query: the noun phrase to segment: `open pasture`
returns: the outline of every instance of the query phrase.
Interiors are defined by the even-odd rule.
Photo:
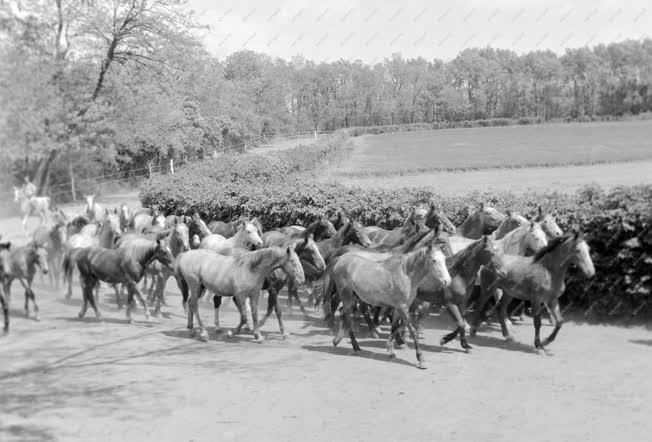
[[[355,147],[350,157],[343,161],[338,173],[345,176],[388,175],[425,172],[543,166],[578,165],[652,159],[652,121],[628,121],[573,124],[559,124],[481,128],[450,129],[419,132],[404,132],[364,137]]]

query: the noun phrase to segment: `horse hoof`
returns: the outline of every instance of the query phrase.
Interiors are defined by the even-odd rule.
[[[475,337],[477,334],[477,330],[476,328],[472,328],[469,330],[469,334],[471,337]]]
[[[422,361],[418,361],[416,366],[418,367],[416,368],[423,370],[427,369],[427,368],[426,364]]]
[[[403,344],[398,344],[397,347],[399,350],[403,350],[407,348],[407,344],[405,343],[401,343]]]
[[[234,336],[234,332],[230,330],[229,329],[226,333],[227,336],[230,337]]]
[[[446,344],[448,342],[443,338],[441,338],[440,341],[440,346],[442,346]]]
[[[380,337],[380,335],[374,330],[373,330],[369,332],[369,337],[375,339],[379,339]]]
[[[78,318],[81,319],[84,317],[84,314],[80,312],[79,314],[78,312]]]
[[[290,333],[286,331],[283,331],[281,337],[282,335],[282,339],[287,339],[290,335]]]
[[[261,344],[266,340],[262,337],[262,335],[258,337],[255,340],[256,343]]]
[[[504,337],[505,341],[508,342],[514,342],[515,340],[513,336],[512,335],[508,335]]]
[[[335,339],[334,337],[332,342],[334,347],[335,347],[339,344],[340,340],[336,338]]]
[[[208,340],[208,333],[204,331],[203,331],[199,334],[198,339],[202,342],[207,342]]]
[[[396,353],[392,351],[388,351],[388,358],[392,359],[396,357]]]

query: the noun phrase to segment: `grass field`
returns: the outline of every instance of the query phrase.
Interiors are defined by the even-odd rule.
[[[341,163],[336,172],[338,176],[350,177],[375,176],[477,169],[596,164],[648,159],[652,159],[652,121],[632,121],[628,122],[612,122],[458,129],[417,132],[407,132],[363,137],[356,141],[356,147],[350,156]]]

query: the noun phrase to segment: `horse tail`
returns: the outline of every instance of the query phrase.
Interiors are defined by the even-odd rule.
[[[62,263],[63,277],[63,281],[64,285],[70,283],[72,279],[73,264],[72,261],[72,250],[66,250],[63,256]]]
[[[180,268],[180,257],[183,255],[178,255],[180,256],[176,258],[173,269],[173,273],[177,283],[182,295],[182,304],[185,310],[189,297],[189,290],[187,281],[186,281]]]

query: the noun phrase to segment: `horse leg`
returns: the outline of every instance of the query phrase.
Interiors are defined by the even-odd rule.
[[[27,231],[27,221],[30,214],[28,210],[23,217],[22,221],[23,229],[25,234],[29,239],[29,235]]]
[[[543,347],[554,341],[557,335],[563,324],[563,320],[560,309],[558,297],[551,302],[551,316],[554,317],[555,325],[554,329],[548,337],[543,341]]]
[[[240,313],[240,322],[236,328],[231,332],[232,335],[236,335],[240,334],[243,326],[247,324],[247,317],[246,306],[242,304],[238,298],[234,296],[233,300]],[[246,303],[246,299],[244,302]]]
[[[34,309],[34,320],[39,321],[40,321],[39,314],[39,308],[35,298],[35,294],[32,288],[31,289],[31,284],[32,283],[28,284],[28,290],[26,294],[27,295],[28,295],[32,302]]]
[[[148,307],[138,286],[138,284],[132,281],[128,281],[126,286],[130,287],[134,294],[138,300],[140,302],[143,304],[145,319],[148,320],[150,319],[150,316]],[[127,308],[130,309],[130,306]]]
[[[222,301],[222,297],[217,295],[213,295],[214,313],[214,318],[215,332],[217,333],[221,331],[221,329],[219,319],[219,308],[221,305]]]
[[[91,307],[94,311],[97,319],[102,319],[102,316],[97,306],[96,298],[93,294],[93,286],[89,286],[88,293],[87,291],[88,299],[89,304],[90,303]],[[96,295],[99,289],[100,281],[95,281],[94,285],[96,293]]]
[[[0,291],[0,303],[3,311],[4,321],[3,333],[6,334],[9,332],[9,321],[8,304],[2,291]]]
[[[546,311],[548,316],[549,324],[553,326],[556,326],[557,322],[556,318],[548,304],[548,303],[543,302],[545,303],[543,305]]]
[[[295,297],[301,311],[304,315],[307,315],[307,313],[300,298],[298,294],[298,289],[292,279],[288,279],[288,297],[291,299]]]
[[[538,302],[536,305],[533,305],[533,320],[535,332],[535,336],[534,345],[535,349],[538,354],[540,350],[544,350],[540,340],[541,316],[541,306]]]
[[[371,317],[370,312],[371,306],[364,304],[362,307],[363,312],[363,316],[369,328],[370,337],[377,339],[380,337],[379,334],[381,332],[380,328],[375,325]]]
[[[29,309],[30,289],[29,285],[24,279],[19,277],[18,280],[20,282],[24,289],[24,294],[25,300],[24,304],[25,316],[27,319],[29,316]]]
[[[413,340],[415,347],[417,362],[417,368],[422,369],[426,369],[425,361],[423,359],[423,355],[419,347],[419,343],[418,334],[410,318],[409,310],[409,306],[406,304],[401,304],[396,310],[401,319],[405,324]]]
[[[251,311],[253,326],[253,331],[254,337],[258,343],[263,343],[264,339],[260,331],[260,325],[258,319],[258,304],[260,296],[259,290],[256,294],[250,295],[248,299],[250,300]]]
[[[391,322],[390,331],[386,345],[389,358],[394,358],[396,355],[394,346],[394,342],[399,336],[399,330],[398,332],[399,324],[399,315],[394,314],[392,317]]]
[[[82,306],[77,316],[81,319],[85,316],[88,306],[88,291],[93,289],[90,281],[85,281],[82,279],[80,279],[80,283],[82,290]]]
[[[498,302],[497,311],[498,309],[498,315],[501,327],[501,331],[505,340],[510,342],[515,340],[514,339],[507,324],[507,310],[511,299],[508,295],[504,295]]]
[[[374,311],[373,322],[376,327],[379,327],[380,325],[380,314],[382,310],[382,307],[374,307]]]
[[[452,340],[465,329],[465,322],[463,318],[457,305],[452,302],[453,301],[448,301],[446,305],[448,313],[456,324],[456,329],[452,332],[444,336],[440,341],[440,345],[444,345]],[[467,348],[463,346],[463,348]]]

